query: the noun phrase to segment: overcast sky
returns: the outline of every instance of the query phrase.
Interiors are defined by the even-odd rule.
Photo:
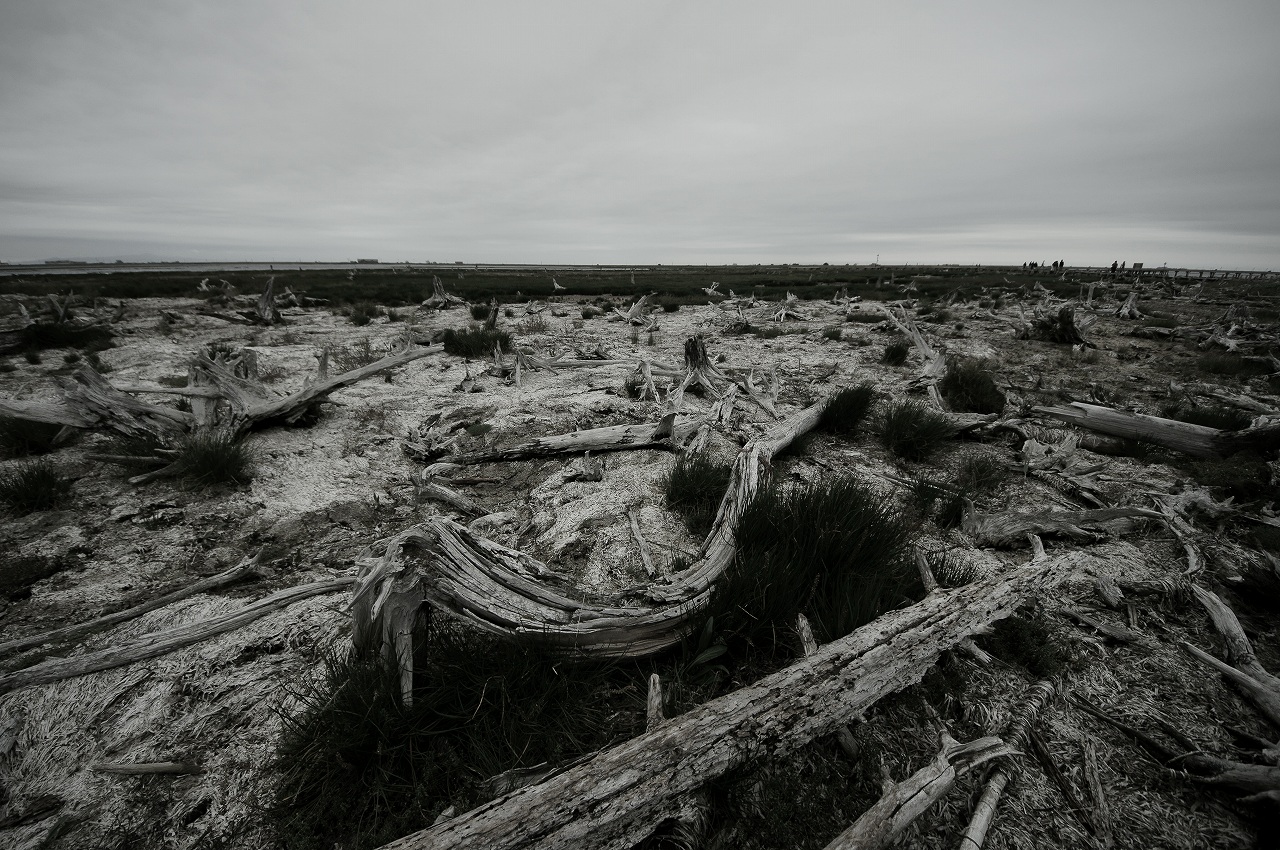
[[[1010,262],[1063,259],[1072,264],[1130,262],[1227,268],[1280,268],[1280,2],[863,2],[559,2],[555,0],[431,2],[0,0],[0,260],[150,254],[171,259],[384,260],[562,263],[655,262]]]

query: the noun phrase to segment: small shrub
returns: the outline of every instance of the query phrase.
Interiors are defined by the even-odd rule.
[[[821,334],[824,339],[839,342],[842,338],[842,330],[837,327],[827,327],[822,330]]]
[[[990,361],[978,359],[964,359],[949,362],[944,376],[938,385],[939,392],[956,411],[984,414],[998,414],[1002,412],[1006,401],[1005,395],[997,388],[991,375],[994,365]]]
[[[1009,475],[1009,468],[996,457],[986,454],[973,453],[965,456],[960,463],[954,481],[957,488],[966,493],[984,494],[994,491]]]
[[[42,363],[42,358],[38,350],[28,350],[23,353],[24,358],[29,364],[38,365]]]
[[[475,423],[466,426],[464,430],[470,437],[481,437],[493,430],[493,425],[486,423]]]
[[[776,644],[778,634],[790,634],[797,614],[806,612],[820,641],[837,639],[901,603],[919,590],[918,576],[909,556],[913,528],[888,501],[852,477],[838,477],[791,489],[765,488],[743,511],[737,536],[738,556],[714,589],[710,610],[727,635],[763,649]]]
[[[869,382],[865,382],[854,387],[841,390],[834,395],[822,414],[817,427],[822,430],[834,433],[852,434],[858,430],[875,400],[876,392],[874,385]]]
[[[21,463],[0,474],[0,502],[16,513],[24,514],[51,509],[64,502],[71,492],[72,480],[63,475],[46,457]]]
[[[663,312],[672,313],[679,311],[681,306],[679,302],[667,299],[659,302]]]
[[[944,442],[954,435],[954,430],[947,418],[937,411],[916,402],[902,401],[889,403],[879,418],[878,428],[882,441],[892,453],[906,460],[919,461],[927,459]]]
[[[353,325],[362,327],[368,325],[381,314],[381,310],[377,306],[367,302],[361,302],[354,305],[351,309],[349,320]]]
[[[63,355],[63,362],[68,365],[73,365],[79,362],[82,358],[80,352],[72,351]]]
[[[263,383],[275,383],[287,376],[288,371],[283,365],[277,364],[258,367],[258,379]]]
[[[731,475],[731,465],[717,461],[701,453],[680,457],[662,483],[665,503],[668,508],[681,515],[690,533],[696,536],[705,536],[710,530],[729,484]]]
[[[478,321],[484,321],[488,319],[490,315],[490,305],[482,303],[471,304],[469,308],[470,314],[473,320]]]
[[[111,365],[102,361],[99,356],[98,352],[90,350],[85,354],[85,362],[99,374],[108,374],[114,370]]]
[[[517,332],[527,335],[548,333],[549,325],[544,316],[540,314],[536,314],[526,318],[522,322],[517,325]]]
[[[906,361],[910,351],[910,346],[905,340],[900,340],[887,344],[882,355],[881,362],[890,366],[902,366]]]
[[[0,361],[0,373],[10,373],[15,372],[17,367],[11,362],[7,360]]]
[[[580,313],[582,320],[588,320],[600,315],[601,315],[601,311],[591,306],[582,306]]]
[[[877,324],[883,321],[885,316],[873,313],[851,312],[845,315],[845,321],[849,323]]]
[[[780,327],[769,325],[771,326],[750,326],[747,331],[763,339],[774,339],[784,335],[785,331]]]
[[[369,337],[364,337],[351,345],[334,348],[329,350],[329,358],[332,370],[341,373],[367,366],[382,358],[383,353],[374,347]]]
[[[190,483],[195,485],[222,484],[245,484],[252,478],[253,454],[249,447],[232,433],[223,431],[197,431],[186,436],[177,445],[178,454],[175,459],[180,475]]]
[[[0,417],[0,453],[10,457],[18,457],[48,453],[58,446],[57,437],[63,430],[62,426],[22,419],[7,417]]]
[[[491,357],[496,344],[505,352],[510,351],[511,337],[506,331],[486,330],[476,325],[464,330],[449,329],[444,332],[442,339],[446,353],[467,358]]]

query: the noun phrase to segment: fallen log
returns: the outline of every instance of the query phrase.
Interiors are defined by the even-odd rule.
[[[445,458],[442,462],[458,465],[514,461],[560,454],[571,454],[649,449],[676,451],[702,424],[702,418],[687,418],[682,421],[667,424],[667,435],[662,434],[664,422],[609,426],[532,439],[504,449],[455,455]]]
[[[1028,534],[1047,535],[1059,534],[1080,540],[1094,539],[1097,535],[1087,530],[1115,520],[1134,518],[1165,520],[1165,515],[1158,511],[1133,507],[1122,507],[1079,511],[1007,512],[991,514],[966,513],[962,520],[962,529],[980,545],[1008,548],[1018,547],[1026,544]]]
[[[992,772],[975,807],[973,815],[960,842],[960,850],[980,850],[983,844],[1003,792],[1016,768],[1001,763]],[[1051,681],[1041,680],[1027,690],[1003,732],[1003,737],[1011,747],[1022,747],[1040,712],[1054,695],[1055,687]]]
[[[1268,424],[1231,431],[1227,431],[1149,415],[1132,413],[1082,402],[1072,402],[1066,407],[1033,407],[1031,413],[1105,434],[1126,439],[1143,440],[1197,457],[1222,457],[1246,450],[1268,453],[1280,449],[1280,424]]]
[[[958,776],[991,759],[1011,754],[1013,750],[998,737],[990,736],[961,744],[944,732],[940,752],[930,763],[903,782],[892,785],[870,809],[857,819],[853,825],[826,846],[826,850],[877,850],[891,845],[911,823],[950,791]]]
[[[880,698],[919,681],[946,649],[1012,611],[1082,565],[1083,555],[1072,553],[1050,558],[1039,558],[1004,575],[976,582],[888,614],[752,685],[702,705],[624,743],[602,751],[581,764],[432,827],[385,845],[384,850],[441,850],[454,847],[519,848],[591,847],[600,849],[633,847],[679,808],[681,798],[754,758],[784,756],[864,712]]]
[[[51,659],[36,665],[0,676],[0,695],[26,687],[54,682],[115,668],[157,657],[234,630],[303,599],[349,587],[354,583],[354,579],[344,577],[317,581],[285,589],[235,611],[208,619],[141,636],[133,642],[68,658]]]
[[[183,588],[118,612],[102,616],[92,620],[43,633],[13,640],[0,644],[0,657],[19,651],[42,645],[65,643],[113,626],[197,594],[235,582],[253,573],[259,564],[256,556],[218,574],[200,580]]]

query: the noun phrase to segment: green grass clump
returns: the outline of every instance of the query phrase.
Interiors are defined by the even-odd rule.
[[[890,366],[902,366],[906,361],[910,351],[910,346],[906,341],[898,340],[887,345],[882,353],[881,362]]]
[[[192,484],[202,485],[219,483],[232,484],[243,484],[252,479],[254,456],[252,450],[245,443],[232,433],[223,431],[198,431],[185,436],[177,445],[178,454],[174,461],[179,465],[180,475]]]
[[[938,385],[939,391],[954,410],[983,414],[998,414],[1002,412],[1006,401],[1005,395],[997,388],[991,375],[995,365],[986,359],[962,359],[949,362],[944,376]]]
[[[483,358],[492,356],[496,344],[505,352],[510,351],[511,339],[508,332],[481,328],[476,325],[464,330],[449,329],[444,332],[442,339],[446,353],[467,358]]]
[[[280,779],[272,811],[278,839],[289,850],[375,847],[430,824],[449,804],[464,811],[498,794],[485,780],[510,770],[554,767],[643,730],[645,691],[615,667],[552,656],[541,650],[497,639],[445,622],[431,628],[415,670],[415,692],[412,707],[401,699],[398,672],[380,660],[365,660],[347,653],[327,656],[319,681],[295,694],[297,709],[286,716],[277,755]]]
[[[472,318],[476,321],[485,321],[490,317],[491,309],[489,304],[481,303],[476,303],[469,306],[469,311]]]
[[[8,417],[0,417],[0,453],[10,457],[19,457],[47,453],[56,448],[59,443],[57,439],[63,428],[58,425]]]
[[[875,386],[868,381],[853,387],[841,390],[834,395],[823,412],[817,427],[821,430],[836,433],[850,434],[856,432],[867,415],[876,396]]]
[[[893,454],[910,461],[923,461],[932,455],[943,443],[954,435],[954,430],[948,419],[942,414],[917,402],[899,401],[888,404],[879,417],[878,428],[882,441]]]
[[[827,327],[822,329],[821,334],[823,338],[832,341],[839,342],[842,338],[842,330],[838,327]]]
[[[70,493],[73,480],[62,474],[46,457],[19,464],[0,474],[0,502],[16,513],[22,515],[51,509],[65,502]]]
[[[710,610],[733,643],[775,651],[781,636],[792,634],[797,613],[808,616],[820,641],[829,641],[846,634],[905,601],[919,591],[918,576],[909,557],[913,528],[888,501],[852,477],[839,477],[783,490],[773,487],[762,490],[743,511],[738,530],[738,552],[734,562],[714,588]]]
[[[1238,430],[1249,426],[1253,418],[1243,411],[1223,406],[1175,405],[1162,406],[1160,413],[1162,417],[1198,425],[1225,430]]]
[[[681,515],[691,535],[705,536],[711,528],[730,481],[732,469],[730,464],[717,461],[701,453],[680,457],[662,483],[666,507]]]

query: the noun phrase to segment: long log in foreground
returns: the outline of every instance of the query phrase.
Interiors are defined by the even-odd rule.
[[[683,797],[751,759],[784,756],[820,736],[829,734],[883,697],[919,681],[945,650],[1001,618],[1084,563],[1086,555],[1072,554],[1037,559],[1002,576],[983,580],[953,591],[932,595],[916,605],[886,614],[866,626],[750,686],[711,701],[538,784],[522,788],[450,820],[386,845],[384,850],[424,850],[428,848],[621,848],[634,846],[677,810]]]
[[[1032,413],[1119,438],[1143,440],[1196,457],[1221,457],[1245,450],[1268,452],[1280,448],[1280,424],[1268,424],[1236,430],[1221,430],[1165,418],[1128,412],[1082,402],[1072,402],[1065,407],[1034,407]]]

